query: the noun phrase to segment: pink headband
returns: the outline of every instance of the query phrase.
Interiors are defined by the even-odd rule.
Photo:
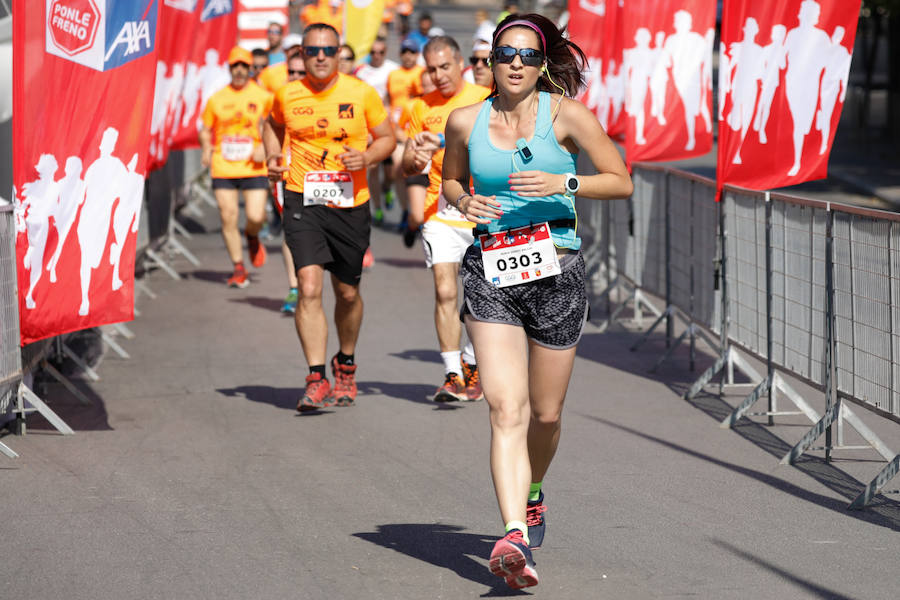
[[[507,24],[497,31],[494,37],[495,40],[499,39],[500,34],[507,29],[514,26],[525,26],[530,28],[538,34],[541,40],[543,52],[546,54],[547,50],[545,36],[539,27],[530,21],[526,20],[516,20]]]

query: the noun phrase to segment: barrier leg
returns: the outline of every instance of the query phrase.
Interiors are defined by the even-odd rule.
[[[839,398],[835,403],[826,410],[823,416],[785,456],[781,459],[780,464],[793,464],[805,451],[809,449],[812,445],[838,417],[842,402]]]
[[[900,454],[897,454],[879,473],[866,487],[864,491],[854,499],[852,503],[848,506],[848,510],[860,510],[869,504],[877,493],[900,471]]]
[[[1,453],[10,458],[18,458],[19,455],[6,445],[2,442],[0,442],[0,453]]]
[[[175,251],[183,256],[192,264],[197,267],[201,266],[201,261],[192,253],[179,241],[174,236],[169,236],[166,243],[166,247]]]
[[[104,331],[101,330],[101,338],[103,342],[122,358],[127,359],[131,358],[129,354],[108,334]]]
[[[770,377],[766,377],[745,399],[733,412],[720,423],[720,428],[732,428],[748,410],[764,395],[768,393],[772,382]]]
[[[95,371],[64,343],[62,343],[61,348],[64,354],[74,362],[75,362],[77,366],[83,370],[92,381],[99,381],[100,377]]]
[[[672,315],[674,311],[674,307],[668,305],[663,312],[658,317],[646,332],[630,347],[630,351],[636,351],[642,344],[646,342],[649,337],[662,322],[663,320]]]
[[[153,264],[159,267],[168,274],[175,280],[181,280],[180,274],[165,261],[162,258],[157,252],[149,248],[146,252],[147,257],[151,260]]]
[[[117,332],[125,338],[130,340],[135,338],[135,334],[123,323],[115,323],[111,325]]]
[[[141,280],[135,280],[135,291],[143,293],[152,299],[156,299],[157,296],[147,284]]]
[[[32,406],[33,410],[40,414],[58,431],[64,435],[74,435],[74,431],[29,388],[22,382],[19,388],[20,397],[25,401]],[[73,390],[80,400],[83,396],[66,378],[44,361],[44,369],[49,367],[48,371],[71,391]]]
[[[192,239],[192,234],[182,225],[173,217],[171,220],[172,230],[187,239]]]

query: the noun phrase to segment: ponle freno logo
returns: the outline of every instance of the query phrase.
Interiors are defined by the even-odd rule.
[[[45,49],[48,53],[100,71],[106,71],[142,57],[153,51],[155,43],[158,7],[157,0],[46,0],[46,22]]]

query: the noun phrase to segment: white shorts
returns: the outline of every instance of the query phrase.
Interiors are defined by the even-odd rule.
[[[468,247],[472,245],[474,240],[472,228],[460,228],[451,226],[439,221],[431,220],[422,225],[422,236],[426,265],[429,269],[436,263],[460,263]]]

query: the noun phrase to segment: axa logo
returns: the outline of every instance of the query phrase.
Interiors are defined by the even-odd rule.
[[[292,114],[299,116],[306,115],[311,115],[315,112],[312,107],[296,107],[292,109]]]
[[[147,55],[154,50],[158,11],[157,0],[135,0],[131,2],[122,2],[118,0],[46,0],[47,18],[45,33],[45,52],[100,71],[107,71]]]
[[[424,119],[424,124],[429,126],[438,125],[443,122],[443,116],[436,116],[432,115],[434,116],[429,116]]]

